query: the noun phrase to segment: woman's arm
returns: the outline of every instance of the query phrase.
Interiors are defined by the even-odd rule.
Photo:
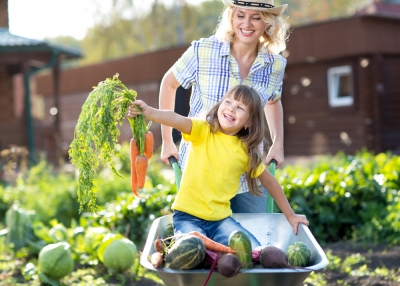
[[[159,108],[162,110],[167,110],[174,111],[175,106],[176,90],[180,85],[173,74],[171,69],[166,72],[161,82],[159,97]],[[172,133],[172,127],[164,125],[161,126],[162,143],[161,154],[160,156],[161,160],[168,164],[169,164],[169,157],[173,156],[178,159],[178,151],[176,146],[173,140]]]
[[[156,122],[163,125],[169,126],[178,130],[183,133],[187,134],[191,134],[192,125],[192,121],[188,118],[180,115],[170,110],[161,110],[153,108],[147,105],[144,101],[140,100],[136,100],[129,108],[129,112],[128,117],[134,117],[139,114],[143,114],[146,119]],[[135,106],[140,107],[141,111],[138,111]]]
[[[304,215],[298,215],[294,213],[288,201],[286,196],[277,180],[265,169],[261,175],[258,178],[262,184],[268,191],[268,192],[275,201],[278,206],[285,216],[286,218],[293,228],[294,233],[297,234],[298,224],[302,223],[308,225],[310,224]]]
[[[272,143],[265,161],[268,165],[273,158],[277,161],[277,167],[281,166],[284,162],[284,141],[283,118],[283,110],[281,100],[278,100],[273,102],[267,102],[267,103],[264,109],[269,128],[272,141]]]

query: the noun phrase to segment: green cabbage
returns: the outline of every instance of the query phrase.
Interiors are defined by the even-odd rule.
[[[23,247],[27,246],[29,241],[33,238],[33,230],[31,220],[29,214],[24,210],[19,207],[18,204],[13,204],[11,208],[6,212],[6,225],[9,232],[9,242],[13,244],[13,249],[15,251]]]
[[[38,262],[40,272],[48,277],[55,279],[59,279],[71,273],[74,266],[74,262],[70,250],[70,245],[65,242],[61,242],[57,243],[46,245],[40,252]]]
[[[131,241],[118,235],[104,240],[102,244],[98,250],[98,256],[100,260],[106,267],[111,273],[120,273],[125,271],[132,267],[134,263],[138,253],[136,245]]]

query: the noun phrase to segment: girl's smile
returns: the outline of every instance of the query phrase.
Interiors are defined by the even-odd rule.
[[[230,97],[226,97],[218,108],[218,120],[221,127],[223,133],[229,135],[236,135],[243,127],[247,127],[246,125],[248,121],[249,117],[248,107],[245,104]]]

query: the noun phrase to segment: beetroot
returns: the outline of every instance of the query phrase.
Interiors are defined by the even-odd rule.
[[[259,258],[261,265],[265,268],[291,268],[291,267],[288,262],[288,259],[285,253],[280,249],[276,247],[272,246],[267,246],[262,249],[260,253]]]
[[[234,276],[238,274],[241,268],[241,264],[237,256],[233,254],[227,253],[229,254],[224,254],[218,261],[218,272],[223,276],[229,278]]]

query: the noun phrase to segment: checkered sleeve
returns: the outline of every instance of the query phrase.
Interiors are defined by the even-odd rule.
[[[177,80],[183,88],[188,89],[196,83],[197,70],[198,68],[197,59],[195,53],[194,44],[192,41],[192,45],[189,47],[172,67],[172,71]]]
[[[268,99],[268,101],[274,102],[280,99],[282,95],[282,90],[284,74],[287,61],[284,57],[280,56],[279,57],[275,57],[275,59],[273,67],[274,71],[276,74],[276,82],[275,87],[271,95]]]

